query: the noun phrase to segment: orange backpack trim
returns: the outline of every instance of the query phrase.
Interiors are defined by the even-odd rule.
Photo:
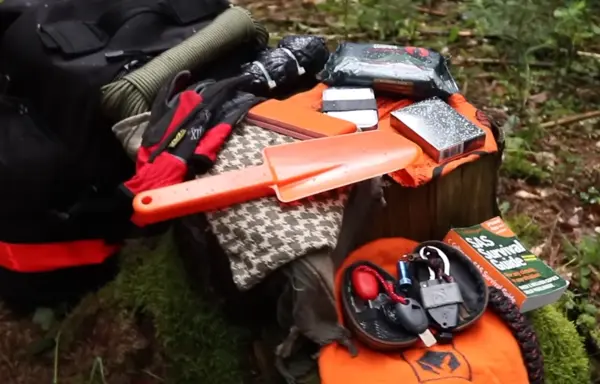
[[[528,372],[523,361],[520,346],[507,326],[501,319],[490,311],[486,311],[479,321],[468,329],[455,335],[453,343],[444,345],[438,344],[430,348],[416,347],[394,353],[383,353],[371,350],[357,342],[358,356],[353,358],[345,348],[334,343],[322,348],[319,359],[319,367],[322,384],[362,384],[367,383],[388,384],[418,384],[422,383],[449,384],[469,383],[488,384],[529,384]],[[337,272],[335,277],[338,318],[342,319],[340,288],[344,269],[354,262],[361,260],[371,261],[395,276],[395,262],[404,255],[411,252],[419,243],[401,238],[376,239],[351,253]]]
[[[484,113],[468,102],[462,94],[454,94],[449,97],[448,102],[453,108],[486,132],[486,138],[484,146],[477,151],[444,164],[440,164],[424,153],[409,167],[389,175],[398,183],[407,187],[416,187],[427,183],[433,179],[447,174],[461,165],[477,160],[481,155],[498,152],[498,146],[494,137],[489,120]],[[296,108],[304,108],[316,111],[320,111],[322,104],[322,92],[329,87],[324,84],[319,84],[311,90],[297,94],[281,102],[290,103]],[[377,102],[379,117],[378,129],[393,130],[390,123],[390,112],[409,105],[414,101],[407,99],[397,99],[386,97],[378,97]]]

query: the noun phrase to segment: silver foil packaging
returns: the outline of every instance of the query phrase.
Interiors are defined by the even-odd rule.
[[[420,146],[431,158],[439,163],[454,159],[482,147],[485,141],[486,132],[470,121],[441,99],[434,97],[391,112],[391,126],[407,138]]]

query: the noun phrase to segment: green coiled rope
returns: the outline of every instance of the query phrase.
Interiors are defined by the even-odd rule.
[[[158,56],[140,68],[116,81],[102,87],[102,106],[105,113],[109,116],[119,120],[149,111],[153,101],[162,84],[180,71],[193,69],[210,61],[243,42],[254,39],[261,45],[267,45],[269,36],[268,32],[260,23],[256,22],[248,11],[240,7],[232,6],[217,17],[207,26],[183,42]]]

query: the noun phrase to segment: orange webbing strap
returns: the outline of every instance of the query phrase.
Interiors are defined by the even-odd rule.
[[[409,167],[390,175],[395,181],[404,186],[413,187],[422,185],[437,177],[445,175],[463,164],[477,160],[483,154],[498,152],[498,147],[493,135],[489,121],[483,113],[471,104],[460,94],[455,94],[449,97],[448,103],[457,111],[486,132],[486,138],[484,146],[472,154],[457,159],[441,165],[424,153]],[[316,111],[320,110],[322,102],[322,92],[328,87],[323,84],[319,84],[311,90],[297,94],[285,100],[298,108],[302,107]],[[393,130],[390,124],[390,113],[395,110],[410,105],[413,101],[406,99],[395,99],[387,97],[378,97],[377,101],[379,117],[379,129]]]
[[[13,271],[26,273],[45,272],[65,268],[103,263],[109,257],[115,254],[121,247],[117,245],[110,245],[101,239],[95,239],[91,240],[79,240],[51,243],[33,243],[29,244],[0,242],[0,267]]]
[[[431,348],[415,347],[401,352],[385,354],[371,350],[358,343],[359,354],[353,359],[345,348],[332,343],[321,350],[319,361],[320,376],[322,384],[362,384],[367,383],[388,384],[418,384],[422,383],[443,384],[475,383],[484,384],[525,384],[529,383],[527,370],[523,362],[520,347],[509,329],[502,320],[490,311],[487,311],[478,322],[465,331],[455,336],[452,344],[444,345],[438,344]],[[400,238],[378,239],[353,252],[338,271],[335,278],[338,315],[341,319],[339,290],[343,269],[357,260],[368,260],[382,267],[391,274],[395,275],[395,263],[403,255],[412,251],[418,243]]]

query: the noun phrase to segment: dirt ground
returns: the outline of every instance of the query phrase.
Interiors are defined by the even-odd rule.
[[[552,79],[538,76],[525,106],[530,116],[534,115],[539,124],[535,129],[514,121],[518,109],[513,99],[514,92],[506,65],[496,60],[485,61],[487,50],[478,38],[466,36],[450,43],[440,40],[437,35],[423,34],[414,43],[435,44],[452,57],[457,64],[452,69],[468,99],[482,109],[520,141],[508,142],[506,156],[513,159],[503,167],[499,191],[500,206],[511,223],[532,249],[566,277],[571,278],[581,271],[573,268],[572,258],[574,253],[583,252],[580,248],[568,246],[578,244],[582,239],[600,235],[600,118],[584,119],[568,124],[561,120],[597,109],[600,104],[600,87],[596,78],[573,79],[557,88],[548,86]],[[61,353],[56,352],[52,342],[56,337],[52,329],[46,329],[30,314],[23,316],[14,314],[0,302],[0,381],[9,384],[59,383],[64,384],[93,383],[128,384],[164,383],[166,365],[163,357],[164,347],[157,341],[151,320],[105,304],[101,299],[93,298],[78,308],[77,324],[65,339],[58,337]],[[327,15],[314,11],[315,5],[310,2],[267,0],[244,3],[259,20],[264,20],[272,32],[282,35],[286,33],[316,33],[335,38],[337,32],[327,28]],[[429,30],[432,25],[443,31],[449,26],[443,17],[425,12]],[[592,277],[588,293],[592,297],[600,291],[600,280]],[[448,12],[446,2],[440,2],[439,13]],[[600,271],[592,269],[592,274],[600,277]],[[56,373],[60,371],[60,379],[54,382]]]

